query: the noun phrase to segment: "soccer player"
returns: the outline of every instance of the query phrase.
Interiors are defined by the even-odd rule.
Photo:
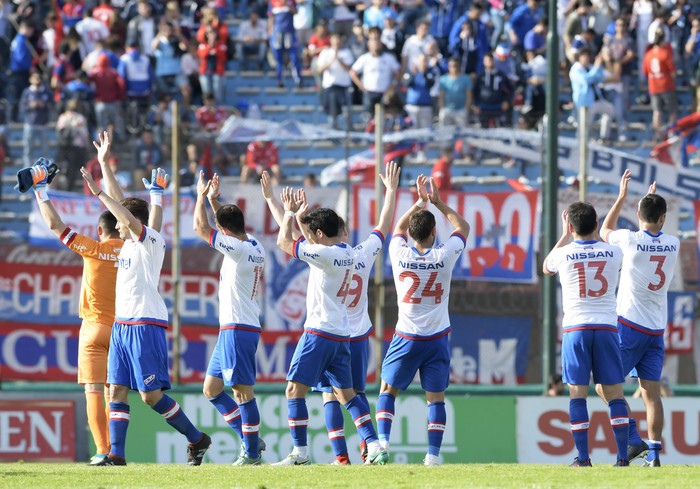
[[[369,355],[369,337],[374,329],[368,311],[368,301],[367,292],[370,274],[376,258],[383,246],[385,237],[390,230],[393,219],[397,192],[400,176],[400,169],[394,161],[386,165],[386,175],[379,175],[386,189],[384,202],[377,226],[366,240],[353,248],[355,259],[354,272],[346,301],[350,330],[350,348],[352,385],[355,393],[367,402],[365,392]],[[345,465],[350,463],[344,431],[344,419],[340,405],[329,383],[324,379],[318,389],[323,392],[325,420],[329,438],[336,457],[334,465]],[[341,238],[347,241],[348,235],[347,227],[341,218]],[[363,456],[367,446],[362,440]]]
[[[126,465],[125,452],[126,435],[130,419],[128,399],[129,389],[138,390],[143,401],[165,418],[168,424],[187,437],[189,444],[187,450],[189,465],[200,465],[204,455],[211,444],[210,437],[196,428],[187,417],[177,402],[162,392],[170,388],[168,368],[168,353],[165,332],[168,322],[167,307],[158,292],[158,283],[165,252],[165,242],[160,234],[146,225],[149,219],[148,203],[138,198],[126,198],[120,203],[110,197],[96,185],[92,177],[83,167],[81,173],[91,191],[110,210],[117,220],[116,228],[124,242],[118,258],[119,262],[116,284],[115,321],[112,328],[111,343],[108,358],[108,380],[111,395],[109,424],[111,444],[110,453],[99,465]]]
[[[229,426],[239,435],[243,448],[240,455],[233,465],[260,465],[259,444],[259,433],[260,417],[254,394],[256,371],[255,357],[261,329],[259,318],[259,307],[255,297],[264,271],[265,250],[258,241],[246,233],[244,216],[240,208],[235,205],[222,205],[218,204],[219,190],[219,180],[217,174],[207,183],[204,178],[204,172],[200,170],[193,224],[194,231],[212,247],[224,255],[220,276],[219,299],[219,316],[220,328],[218,340],[208,366],[203,388],[204,394],[222,415]],[[216,231],[210,227],[205,209],[205,199],[207,195],[215,213]],[[224,391],[224,385],[232,387],[235,400]]]
[[[114,319],[115,299],[115,287],[118,263],[117,258],[123,243],[116,229],[116,220],[110,211],[105,211],[100,215],[97,225],[98,240],[77,233],[64,223],[51,202],[47,190],[47,160],[41,157],[31,169],[34,183],[33,188],[42,217],[47,225],[66,247],[82,256],[84,263],[79,304],[79,316],[82,320],[79,334],[78,357],[78,383],[84,385],[88,423],[98,453],[91,458],[90,464],[100,463],[109,452],[109,434],[106,407],[109,403],[109,393],[105,386],[107,378],[107,361],[112,323]]]
[[[302,191],[295,194],[287,187],[282,194],[284,213],[277,241],[278,246],[285,252],[308,263],[311,267],[306,301],[307,315],[302,336],[296,348],[287,378],[288,421],[295,448],[288,457],[274,465],[305,465],[310,463],[307,440],[308,412],[305,396],[310,388],[317,385],[324,375],[332,386],[339,401],[343,403],[352,416],[361,438],[367,441],[368,449],[367,463],[381,465],[387,462],[387,452],[379,445],[366,400],[353,392],[350,359],[348,314],[345,304],[351,281],[355,262],[353,249],[341,241],[339,234],[339,218],[332,209],[320,208],[309,211]],[[292,231],[295,216],[304,236],[294,241]]]
[[[424,464],[430,466],[440,465],[439,453],[446,424],[445,391],[449,384],[450,354],[448,335],[451,329],[448,311],[451,276],[453,268],[465,247],[470,228],[468,223],[457,213],[442,201],[437,186],[431,177],[429,181],[431,193],[427,191],[428,178],[421,174],[417,180],[419,200],[396,222],[389,250],[398,301],[398,320],[395,332],[382,365],[381,387],[376,409],[376,414],[380,443],[388,451],[396,398],[400,391],[406,390],[418,371],[428,406],[428,435],[429,445]],[[436,246],[436,217],[425,208],[429,201],[444,215],[455,230],[444,243]],[[407,230],[415,242],[411,248],[407,241]]]
[[[636,428],[636,421],[630,417],[629,426],[630,445],[628,449],[628,457],[630,461],[648,452],[643,466],[660,467],[659,454],[662,448],[661,439],[664,415],[660,392],[660,381],[664,358],[664,331],[667,320],[667,292],[672,280],[680,246],[678,238],[662,233],[667,208],[665,199],[655,193],[655,182],[650,186],[649,193],[640,200],[637,213],[640,230],[635,232],[623,229],[616,230],[618,219],[627,196],[630,171],[626,170],[621,180],[619,196],[603,222],[601,236],[603,240],[622,249],[623,258],[617,302],[617,321],[623,369],[625,375],[630,372],[638,377],[642,395],[646,408],[649,437],[648,446],[641,438]]]
[[[563,234],[543,262],[543,272],[547,275],[559,274],[562,291],[563,316],[562,325],[563,329],[561,353],[563,380],[569,385],[570,397],[570,424],[578,454],[571,467],[591,467],[588,449],[589,420],[587,406],[588,386],[592,370],[594,382],[600,385],[608,402],[611,423],[617,446],[617,466],[627,466],[628,424],[628,410],[623,396],[622,385],[624,378],[617,335],[615,304],[615,292],[618,282],[622,256],[620,248],[597,240],[597,217],[595,209],[589,203],[575,202],[562,214]]]

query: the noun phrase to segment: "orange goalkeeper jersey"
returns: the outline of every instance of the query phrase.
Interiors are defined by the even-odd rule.
[[[98,324],[111,326],[114,321],[115,311],[116,278],[118,267],[118,256],[123,244],[122,239],[110,239],[104,242],[100,242],[78,233],[67,227],[59,239],[70,249],[81,255],[84,263],[79,304],[79,317]]]

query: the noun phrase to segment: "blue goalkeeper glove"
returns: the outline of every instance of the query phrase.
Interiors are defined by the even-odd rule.
[[[159,168],[152,170],[151,180],[150,182],[145,178],[142,179],[144,186],[148,190],[151,197],[151,203],[162,207],[162,198],[164,191],[168,184],[169,180],[169,175],[165,173],[165,170]]]

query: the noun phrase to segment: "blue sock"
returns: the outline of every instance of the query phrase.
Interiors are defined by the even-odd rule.
[[[325,421],[330,441],[336,458],[341,457],[348,457],[348,451],[344,431],[344,419],[340,404],[338,401],[329,401],[324,404]]]
[[[345,406],[345,407],[351,415],[361,439],[368,444],[378,440],[377,435],[372,422],[369,405],[362,397],[355,395]]]
[[[649,440],[648,444],[649,448],[649,452],[645,458],[646,461],[651,462],[655,459],[659,458],[660,452],[662,449],[662,443],[659,441],[655,441]]]
[[[617,458],[626,460],[628,456],[627,453],[627,449],[629,442],[629,418],[627,406],[624,399],[617,399],[609,402],[610,421],[612,426],[617,447]]]
[[[570,407],[569,405],[571,428],[575,444],[578,451],[578,459],[583,462],[589,459],[588,442],[589,418],[587,408],[587,403],[585,398],[570,399]]]
[[[308,446],[307,440],[308,420],[308,411],[305,398],[294,398],[287,400],[288,404],[288,422],[293,441],[295,447],[304,447]]]
[[[241,415],[241,411],[234,399],[225,392],[223,391],[213,398],[209,399],[209,400],[216,408],[224,418],[228,425],[238,434],[239,438],[243,441],[243,437]]]
[[[442,441],[445,429],[446,421],[446,411],[444,402],[435,402],[428,405],[428,439],[429,445],[428,450],[428,454],[438,456],[440,451]]]
[[[375,416],[377,423],[378,435],[380,440],[388,442],[390,438],[390,434],[395,410],[395,397],[387,392],[379,395],[376,407],[376,412]]]
[[[198,443],[202,438],[202,434],[190,421],[178,403],[167,395],[163,395],[160,401],[153,406],[152,409],[162,415],[166,420],[169,425],[185,436],[190,443]]]
[[[636,420],[630,416],[629,421],[628,431],[629,435],[629,441],[630,445],[637,445],[641,444],[643,440],[641,438],[638,432]]]
[[[255,398],[240,404],[240,409],[242,425],[243,441],[246,449],[246,453],[249,458],[259,458],[259,438],[260,416],[257,404]]]
[[[130,408],[128,404],[119,402],[110,402],[109,430],[111,447],[110,450],[110,455],[125,459],[125,448],[126,436],[130,419]]]

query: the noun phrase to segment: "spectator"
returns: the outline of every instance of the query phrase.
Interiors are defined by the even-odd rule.
[[[213,96],[218,103],[223,103],[223,86],[222,79],[225,72],[227,57],[227,45],[219,39],[216,31],[212,27],[208,27],[206,34],[206,42],[199,45],[198,49],[198,53],[200,61],[199,78],[201,89],[204,97]]]
[[[563,38],[567,60],[571,63],[575,63],[576,53],[573,44],[575,38],[593,25],[595,19],[591,15],[591,4],[590,0],[581,0],[578,5],[577,9],[571,12],[567,17],[563,33]]]
[[[296,12],[296,7],[295,0],[271,0],[269,5],[268,16],[268,33],[270,40],[270,46],[274,56],[276,64],[276,68],[277,82],[279,87],[285,87],[282,78],[282,73],[285,66],[284,59],[285,52],[287,52],[292,66],[292,73],[297,86],[302,86],[301,68],[296,33],[293,22],[293,17]]]
[[[601,141],[608,141],[610,133],[610,118],[614,112],[614,107],[600,95],[598,85],[606,79],[601,67],[603,63],[602,55],[597,56],[593,64],[591,50],[583,49],[577,55],[577,60],[570,69],[570,78],[573,102],[579,116],[581,107],[588,107],[588,116],[586,120],[578,119],[579,128],[585,125],[590,128],[595,117],[601,114],[600,137]]]
[[[254,173],[259,178],[264,170],[271,173],[272,181],[273,185],[279,185],[281,178],[281,171],[279,163],[278,149],[272,141],[255,141],[248,144],[245,163],[242,167],[241,174],[241,183],[247,183]]]
[[[262,70],[264,66],[267,38],[267,26],[265,22],[260,20],[257,12],[251,10],[248,20],[243,21],[240,26],[238,31],[236,49],[237,58],[245,65],[247,59],[252,58],[258,69]]]
[[[174,24],[168,21],[163,21],[160,25],[160,29],[157,35],[152,42],[152,51],[155,57],[155,83],[157,95],[166,94],[173,96],[178,93],[188,82],[186,78],[180,74],[180,59],[182,55],[187,49],[187,42],[180,30],[179,24]]]
[[[382,46],[377,36],[373,36],[368,42],[369,52],[362,55],[354,63],[349,73],[353,81],[364,94],[364,102],[365,110],[374,117],[374,105],[381,102],[384,96],[391,88],[394,82],[400,75],[400,65],[392,55],[382,52]]]
[[[506,75],[513,85],[514,86],[518,84],[519,80],[519,76],[516,72],[516,66],[509,47],[503,44],[499,44],[493,52],[494,60],[494,66],[496,71],[499,71]]]
[[[17,122],[17,106],[23,91],[29,86],[29,76],[34,60],[30,39],[34,33],[34,29],[32,25],[27,22],[23,22],[20,26],[18,32],[11,43],[10,50],[11,54],[10,59],[10,84],[8,94],[8,100],[11,105],[11,119]]]
[[[41,51],[43,51],[43,60],[45,64],[49,69],[53,67],[56,61],[61,41],[63,36],[62,32],[57,33],[56,29],[58,17],[55,12],[49,12],[46,17],[45,22],[45,28],[41,35],[40,43]],[[4,66],[2,59],[0,56],[0,66]]]
[[[60,46],[59,54],[53,66],[50,86],[54,91],[54,101],[57,103],[61,101],[62,95],[65,85],[77,77],[77,72],[69,60],[70,47],[66,42]]]
[[[407,39],[403,47],[401,55],[402,59],[402,64],[401,66],[402,72],[410,72],[414,67],[419,57],[427,52],[427,46],[435,40],[429,34],[429,25],[427,21],[420,21],[416,27],[416,33]]]
[[[357,59],[367,52],[367,41],[362,27],[362,23],[358,18],[353,22],[352,33],[347,42],[347,46],[353,54],[353,58]]]
[[[401,13],[401,26],[404,32],[408,35],[414,34],[418,23],[417,20],[424,16],[426,10],[424,4],[424,0],[396,0],[395,4],[397,5]]]
[[[218,17],[216,9],[208,7],[202,9],[202,15],[201,24],[197,32],[197,41],[201,44],[207,42],[206,34],[209,29],[213,29],[217,34],[220,41],[225,43],[228,38],[228,26]]]
[[[157,33],[157,27],[156,20],[153,16],[153,10],[148,0],[138,0],[137,6],[138,14],[128,22],[127,31],[127,44],[133,46],[136,42],[140,51],[150,57],[153,53],[153,41]]]
[[[119,58],[110,47],[110,39],[105,40],[100,40],[96,41],[94,49],[85,57],[82,63],[82,69],[89,73],[97,67],[97,60],[100,55],[105,54],[109,58],[110,66],[114,69],[118,69],[120,60]]]
[[[405,75],[407,88],[406,99],[406,110],[414,122],[414,127],[418,129],[431,127],[433,115],[432,99],[430,93],[431,89],[436,82],[437,78],[432,70],[429,69],[427,58],[424,54],[418,56],[414,65],[410,72]]]
[[[596,33],[597,37],[602,37],[605,33],[608,27],[615,19],[619,17],[620,9],[620,5],[619,0],[592,0],[592,14],[594,17],[594,22],[592,26]]]
[[[74,79],[66,83],[62,92],[62,102],[66,102],[69,100],[74,99],[78,101],[79,105],[79,111],[89,119],[89,115],[92,111],[94,98],[94,91],[90,81],[89,75],[83,71],[79,71]]]
[[[312,71],[317,79],[317,85],[320,85],[320,73],[317,69],[317,64],[318,56],[322,50],[330,46],[330,38],[327,25],[323,21],[317,25],[315,33],[311,37],[304,53],[304,57],[307,63],[309,64]]]
[[[511,15],[509,23],[511,28],[509,33],[512,49],[518,56],[520,60],[524,52],[524,41],[527,33],[534,28],[539,21],[543,19],[545,15],[544,11],[539,5],[537,0],[528,0],[516,8]]]
[[[460,60],[460,68],[461,72],[468,75],[474,75],[477,71],[478,67],[481,63],[479,56],[478,42],[474,34],[472,23],[468,22],[464,22],[461,26],[461,30],[458,39],[458,43],[451,48],[452,57]]]
[[[24,120],[23,137],[23,163],[27,166],[31,166],[38,155],[35,150],[44,146],[46,141],[46,126],[49,121],[51,106],[51,95],[48,89],[43,85],[40,74],[35,71],[30,76],[30,86],[23,91],[20,102],[20,111],[23,115]]]
[[[548,32],[548,22],[546,18],[542,18],[535,26],[535,27],[526,34],[523,43],[523,47],[525,51],[534,51],[536,54],[545,55],[546,51],[546,40]]]
[[[379,28],[380,30],[384,28],[384,23],[389,11],[391,8],[384,5],[384,0],[371,0],[371,5],[363,12],[363,25],[365,32],[368,32],[370,28],[375,27]]]
[[[86,55],[95,49],[95,43],[99,40],[103,40],[110,36],[110,30],[101,22],[93,17],[93,9],[86,9],[83,18],[75,26],[76,32],[81,36],[81,51]]]
[[[430,94],[432,101],[434,115],[438,113],[438,102],[440,91],[440,85],[439,80],[442,75],[448,72],[448,64],[447,59],[444,58],[440,52],[437,41],[433,40],[428,44],[427,49],[426,56],[428,63],[428,69],[431,70],[435,78],[435,82],[430,90]]]
[[[98,65],[95,70],[90,73],[90,79],[94,85],[95,89],[95,111],[97,126],[97,131],[100,135],[105,130],[115,135],[115,140],[124,136],[119,106],[125,97],[125,85],[124,81],[117,71],[111,67],[109,57],[105,54],[101,54],[98,59]]]
[[[521,2],[512,0],[489,0],[486,2],[490,22],[492,26],[492,31],[490,34],[490,46],[497,46],[503,39],[506,25],[515,7]]]
[[[449,44],[449,36],[452,28],[455,21],[459,0],[426,0],[426,4],[430,10],[430,16],[431,22],[429,34],[437,41],[440,51],[443,56],[447,56]]]
[[[552,374],[550,378],[547,391],[546,396],[551,397],[555,397],[563,395],[565,391],[562,376],[558,374]]]
[[[183,106],[189,108],[194,100],[201,96],[201,88],[199,82],[199,68],[198,43],[194,38],[188,45],[188,51],[184,53],[180,60],[181,75],[187,80],[187,85],[181,87],[181,91],[183,98]]]
[[[101,22],[110,30],[112,26],[115,18],[115,9],[111,5],[111,0],[100,0],[98,5],[93,9],[93,17]]]
[[[87,171],[93,178],[98,186],[102,187],[101,182],[103,178],[102,170],[98,159],[96,156],[88,161],[85,166]],[[122,190],[126,190],[126,186],[124,180],[118,172],[118,158],[111,153],[108,158],[108,162],[116,179],[117,179],[118,184]],[[88,186],[87,182],[83,181],[83,190],[85,195],[89,196],[93,195]]]
[[[119,74],[125,82],[126,94],[128,100],[135,101],[139,107],[142,107],[145,113],[149,105],[153,82],[153,74],[149,58],[140,52],[138,40],[132,40],[128,47],[126,52],[120,57],[120,61],[118,69]]]
[[[660,8],[655,11],[654,19],[649,26],[647,33],[647,51],[654,42],[656,35],[656,31],[659,29],[663,29],[666,42],[670,43],[671,39],[671,31],[669,27],[668,18],[666,10]]]
[[[694,105],[694,110],[700,113],[700,17],[695,17],[692,21],[692,25],[690,34],[688,40],[685,45],[685,52],[689,58],[689,62],[688,65],[690,74],[691,84],[694,89],[693,93]]]
[[[606,37],[604,49],[612,64],[614,73],[619,74],[620,78],[620,82],[619,86],[620,90],[616,108],[617,116],[616,114],[617,123],[621,125],[618,132],[623,136],[626,131],[626,117],[625,115],[629,105],[629,91],[630,89],[635,55],[633,42],[629,35],[627,28],[627,24],[624,19],[617,19],[614,23],[614,35]]]
[[[439,83],[440,88],[439,103],[439,123],[440,127],[452,126],[465,127],[469,124],[469,110],[472,104],[472,82],[471,77],[460,72],[460,61],[455,58],[451,58],[448,64],[449,70],[447,74],[441,76]]]
[[[12,25],[10,20],[13,15],[13,3],[9,0],[0,0],[0,66],[6,67],[9,63],[10,48],[12,29]],[[0,96],[3,96],[4,90],[0,89]],[[0,77],[3,75],[2,70],[0,70]]]
[[[9,147],[6,136],[3,132],[0,131],[0,175],[4,173],[4,168],[11,164],[11,160],[9,154]],[[2,202],[2,185],[0,185],[0,202]]]
[[[295,0],[296,6],[296,12],[293,18],[293,24],[296,32],[297,40],[300,46],[305,46],[307,45],[312,34],[314,24],[313,13],[314,6],[312,0]]]
[[[211,134],[218,134],[218,132],[221,128],[229,115],[227,111],[222,107],[217,107],[215,98],[211,95],[206,95],[204,98],[204,105],[196,110],[195,117],[202,129]]]
[[[605,76],[605,80],[601,86],[601,93],[602,97],[613,105],[615,121],[618,127],[618,137],[620,141],[626,140],[626,136],[623,131],[625,124],[625,119],[623,101],[623,85],[620,65],[613,60],[608,48],[603,48],[601,54],[603,61],[603,67]]]
[[[631,25],[635,27],[636,32],[637,48],[638,74],[640,86],[644,80],[644,76],[642,67],[645,53],[647,49],[648,38],[645,34],[649,32],[649,28],[654,18],[656,8],[656,4],[655,0],[635,0],[633,4]]]
[[[187,163],[185,167],[180,170],[180,185],[185,187],[194,185],[200,170],[205,170],[197,156],[197,146],[194,144],[188,144],[186,147],[186,153]]]
[[[398,61],[400,61],[401,53],[405,42],[404,33],[397,27],[396,22],[397,15],[392,9],[386,12],[385,24],[383,30],[382,30],[380,39],[386,50],[394,55]]]
[[[474,71],[481,71],[483,56],[490,51],[490,43],[487,25],[481,19],[483,11],[483,5],[477,1],[470,6],[468,12],[457,20],[454,24],[450,33],[449,42],[449,51],[453,56],[461,45],[467,39],[473,40],[474,46],[469,46],[469,51],[475,50],[477,65]],[[467,37],[466,30],[462,27],[466,23],[470,24],[470,31],[471,37]]]
[[[668,127],[673,126],[677,120],[678,105],[676,95],[675,66],[673,60],[673,54],[671,46],[665,40],[665,34],[663,29],[657,29],[655,38],[651,48],[645,54],[643,62],[643,74],[648,77],[648,84],[653,113],[653,126],[659,139],[665,138],[662,120],[664,112],[668,115]]]
[[[503,73],[496,70],[493,54],[487,53],[483,59],[483,69],[476,77],[474,88],[474,99],[481,126],[483,128],[503,126],[510,125],[506,118],[510,108],[510,101],[513,91],[511,84],[507,76]]]
[[[306,189],[312,189],[317,187],[318,186],[318,182],[315,174],[313,173],[307,173],[304,177],[303,183],[303,187]]]
[[[454,149],[451,147],[446,147],[442,149],[440,158],[435,163],[431,171],[431,178],[435,183],[440,192],[453,190],[451,182],[451,166],[454,160]]]
[[[145,128],[142,132],[141,137],[134,147],[133,159],[134,163],[132,182],[140,182],[143,177],[150,176],[152,170],[163,164],[163,155],[160,147],[155,141],[153,133],[150,128]]]
[[[64,0],[62,8],[63,23],[65,31],[69,30],[77,25],[83,17],[85,6],[83,0]]]
[[[671,30],[670,44],[678,51],[673,53],[676,56],[678,73],[681,77],[679,85],[687,85],[690,80],[692,74],[691,69],[687,62],[688,58],[685,54],[685,46],[690,36],[692,20],[694,16],[693,12],[693,8],[697,9],[697,14],[700,14],[700,4],[695,2],[695,7],[691,6],[688,0],[677,0],[668,20],[668,24]]]
[[[79,174],[79,169],[85,162],[85,158],[88,141],[88,137],[87,121],[84,115],[80,111],[79,101],[76,99],[70,99],[66,105],[66,109],[59,117],[56,124],[56,128],[59,134],[58,143],[58,154],[57,158],[60,169],[65,169],[65,173],[67,181],[67,190],[72,192]]]
[[[349,90],[351,86],[349,71],[353,63],[353,57],[351,51],[347,48],[342,47],[342,39],[340,34],[334,32],[330,38],[330,46],[321,51],[318,60],[317,69],[322,75],[321,85],[323,92],[324,109],[329,118],[329,122],[334,129],[338,129],[337,118],[348,105]]]
[[[157,105],[152,107],[147,118],[147,125],[153,130],[155,141],[163,147],[169,147],[172,139],[172,129],[173,115],[170,95],[164,94],[159,97]]]
[[[526,83],[524,97],[524,102],[521,113],[525,120],[525,124],[526,128],[532,128],[544,114],[546,106],[545,87],[547,75],[547,62],[543,55],[529,49],[525,54],[526,64],[524,72]]]

